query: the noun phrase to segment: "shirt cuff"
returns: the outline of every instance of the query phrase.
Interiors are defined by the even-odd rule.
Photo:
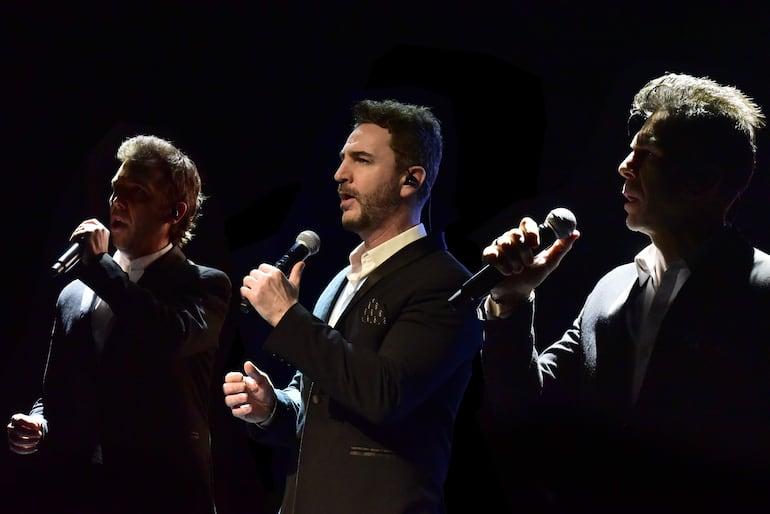
[[[271,423],[273,419],[276,412],[277,408],[278,401],[276,399],[276,401],[269,416],[264,420],[255,424],[262,429],[266,429]]]
[[[478,319],[483,321],[488,320],[504,319],[510,316],[515,309],[513,309],[503,312],[501,305],[493,300],[492,299],[491,295],[487,295],[477,308],[477,315]],[[533,289],[527,300],[527,303],[532,303],[535,297],[535,293]]]

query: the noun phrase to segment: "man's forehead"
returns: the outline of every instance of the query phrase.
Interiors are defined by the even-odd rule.
[[[387,129],[372,123],[366,123],[356,126],[348,137],[345,147],[363,147],[370,148],[385,147],[389,146],[390,138],[390,133]]]
[[[660,145],[659,129],[662,118],[658,116],[651,116],[639,129],[635,135],[632,144],[635,145]]]
[[[115,175],[113,181],[142,183],[145,184],[152,184],[160,182],[163,177],[162,170],[156,166],[149,166],[129,161],[122,163]]]

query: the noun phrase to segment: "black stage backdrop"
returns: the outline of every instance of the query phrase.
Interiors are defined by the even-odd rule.
[[[144,132],[172,139],[199,164],[208,198],[196,237],[185,250],[193,260],[228,271],[236,295],[212,386],[212,415],[219,514],[272,512],[280,497],[283,454],[248,443],[221,401],[221,377],[249,357],[272,373],[276,384],[284,383],[290,372],[259,349],[268,326],[256,316],[239,313],[237,288],[250,267],[279,258],[301,230],[313,229],[321,236],[321,251],[308,261],[300,299],[310,306],[328,279],[344,264],[357,239],[340,228],[333,173],[350,123],[349,106],[359,97],[392,97],[431,105],[445,124],[445,156],[426,223],[446,233],[449,246],[472,271],[480,267],[480,249],[526,214],[541,221],[552,207],[565,206],[575,211],[582,236],[557,272],[539,290],[540,341],[556,338],[576,315],[586,293],[600,275],[640,250],[646,239],[626,231],[617,165],[629,150],[625,123],[632,94],[647,80],[668,70],[706,76],[741,88],[770,110],[770,83],[765,60],[768,43],[763,12],[674,3],[641,7],[560,5],[532,6],[532,2],[473,2],[467,4],[392,2],[329,6],[220,4],[207,8],[176,3],[5,7],[2,19],[2,163],[6,185],[3,192],[3,331],[0,337],[0,419],[28,409],[36,397],[42,376],[55,297],[64,283],[49,278],[49,265],[66,248],[69,232],[85,217],[106,220],[109,179],[117,167],[114,153],[123,138]],[[462,410],[448,492],[450,512],[460,512],[461,496],[488,491],[483,451],[471,417],[482,393],[475,379]],[[762,133],[755,182],[736,215],[736,223],[765,251],[770,250],[766,208],[770,193],[770,147]],[[20,461],[2,449],[3,486],[9,486]]]

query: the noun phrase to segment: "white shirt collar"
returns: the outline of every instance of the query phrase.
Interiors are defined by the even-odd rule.
[[[168,245],[156,252],[131,260],[119,250],[114,253],[113,258],[125,272],[129,275],[129,278],[133,283],[139,280],[143,274],[145,269],[153,262],[166,253],[174,246],[170,242]]]
[[[684,259],[679,259],[671,263],[667,266],[662,254],[654,244],[650,244],[639,252],[634,259],[637,269],[639,285],[641,285],[646,281],[648,277],[652,277],[653,283],[656,288],[660,284],[664,273],[669,269],[689,269]]]
[[[380,265],[397,252],[409,244],[427,235],[424,225],[420,223],[368,251],[364,251],[364,245],[362,241],[350,254],[349,258],[351,266],[351,270],[347,275],[348,282],[356,282],[364,278]]]

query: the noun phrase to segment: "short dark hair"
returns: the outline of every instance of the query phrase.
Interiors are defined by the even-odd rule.
[[[421,204],[425,202],[437,177],[442,156],[443,144],[440,123],[429,107],[404,103],[394,100],[377,100],[366,99],[357,102],[353,107],[354,128],[363,123],[372,123],[387,129],[391,135],[391,146],[396,156],[396,167],[406,169],[411,166],[419,165],[425,169],[427,186],[419,190]]]
[[[666,156],[683,175],[684,182],[695,178],[706,170],[715,170],[725,192],[735,198],[745,190],[753,175],[756,164],[756,132],[765,125],[765,118],[760,108],[751,98],[735,87],[722,85],[707,77],[696,77],[684,74],[667,73],[646,83],[634,96],[629,119],[629,132],[635,124],[638,128],[651,117],[655,116],[660,145]]]
[[[121,144],[115,156],[123,163],[148,169],[157,168],[163,171],[167,179],[167,192],[170,210],[177,202],[183,202],[187,204],[187,212],[179,223],[172,225],[169,235],[172,243],[181,247],[188,243],[192,239],[197,220],[201,214],[201,206],[206,198],[201,191],[201,179],[195,164],[189,157],[169,141],[152,135],[139,135],[127,139]]]

